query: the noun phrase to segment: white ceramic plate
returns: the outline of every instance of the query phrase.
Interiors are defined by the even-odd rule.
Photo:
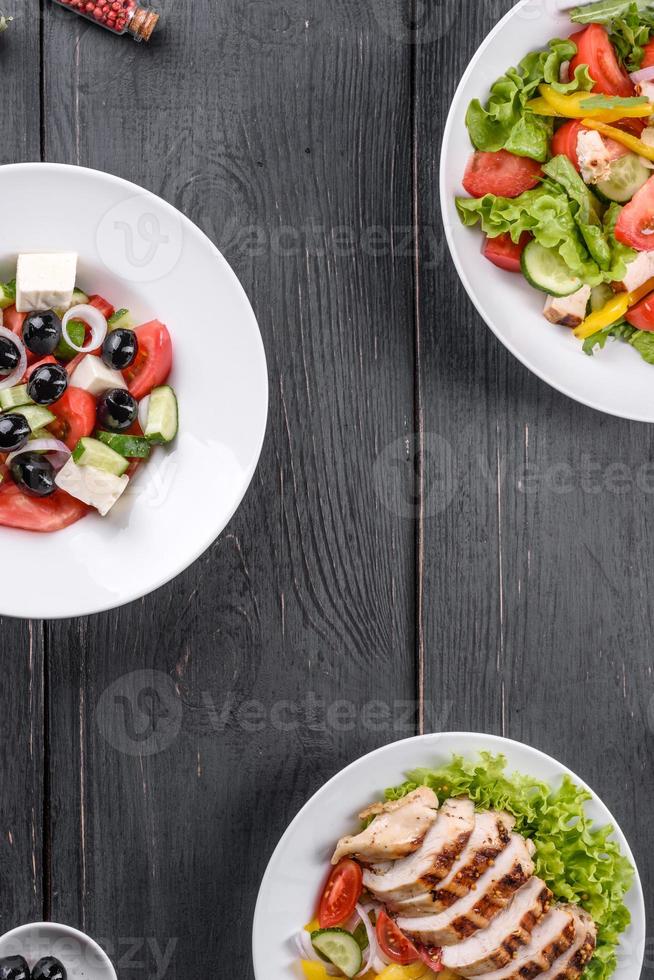
[[[479,229],[464,228],[455,208],[455,195],[465,195],[461,183],[467,161],[473,151],[464,121],[468,104],[474,97],[486,102],[492,82],[532,50],[544,48],[551,38],[569,36],[575,28],[559,3],[523,0],[510,11],[485,40],[472,60],[455,95],[445,130],[441,162],[441,203],[447,239],[456,269],[467,292],[482,317],[501,341],[523,364],[551,386],[581,403],[616,416],[647,422],[654,422],[654,369],[625,343],[610,341],[604,350],[591,358],[585,355],[569,328],[552,326],[542,317],[545,295],[533,290],[522,277],[497,269],[481,255],[483,236]]]
[[[54,618],[84,615],[122,605],[159,587],[185,569],[209,547],[235,512],[252,478],[261,450],[266,425],[268,398],[266,362],[260,333],[247,297],[231,268],[208,238],[186,217],[158,197],[114,176],[91,170],[52,164],[25,164],[0,167],[0,190],[3,202],[3,237],[0,249],[0,278],[15,274],[16,255],[22,251],[76,251],[79,255],[78,282],[83,287],[131,310],[138,324],[156,318],[167,324],[174,343],[173,383],[180,405],[180,434],[172,450],[157,450],[106,519],[92,514],[65,531],[44,535],[0,527],[0,549],[7,570],[0,593],[0,614],[33,618]]]
[[[40,922],[20,926],[0,937],[0,957],[22,955],[26,960],[31,970],[39,960],[46,956],[55,956],[66,968],[69,980],[116,980],[116,972],[109,958],[97,943],[85,934],[68,926],[52,922]]]
[[[581,779],[552,758],[526,745],[496,736],[468,733],[442,733],[416,737],[388,745],[356,761],[333,778],[313,796],[290,825],[271,858],[260,889],[253,925],[253,956],[256,980],[267,980],[299,977],[298,958],[294,945],[294,936],[312,916],[336,841],[356,825],[356,814],[382,796],[385,787],[402,784],[408,771],[418,767],[432,767],[449,761],[454,753],[474,758],[480,750],[506,754],[510,771],[520,771],[557,786],[566,773],[593,795],[586,810],[598,826],[613,825],[622,852],[635,864],[629,845],[607,808]],[[615,980],[639,980],[644,955],[645,935],[645,915],[642,888],[637,873],[636,880],[626,900],[632,914],[632,924],[624,936]]]

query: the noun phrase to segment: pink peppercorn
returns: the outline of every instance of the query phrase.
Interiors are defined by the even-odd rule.
[[[136,41],[149,40],[159,20],[159,14],[149,6],[141,3],[137,0],[53,0],[59,4],[68,8],[118,34],[130,33]]]

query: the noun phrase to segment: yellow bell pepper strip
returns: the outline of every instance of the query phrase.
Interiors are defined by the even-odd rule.
[[[331,980],[325,967],[320,963],[302,960],[301,963],[303,973],[306,980]]]
[[[542,116],[561,118],[565,118],[550,105],[545,98],[540,97],[531,100],[526,103],[526,108],[537,115]]]
[[[616,294],[602,309],[590,314],[574,332],[576,337],[583,340],[619,321],[627,313],[629,309],[637,304],[654,290],[654,277],[633,292]]]
[[[320,925],[318,919],[316,918],[304,926],[304,930],[310,934],[320,929]]]
[[[567,118],[580,119],[589,118],[609,123],[618,121],[624,118],[646,118],[654,114],[654,107],[650,103],[610,110],[605,108],[593,110],[583,106],[594,96],[586,92],[579,92],[568,95],[557,93],[551,86],[543,84],[539,88],[542,97],[559,115]]]
[[[584,127],[595,130],[604,136],[620,143],[634,153],[654,162],[654,147],[648,145],[640,139],[617,128],[603,123],[595,119],[585,118],[581,121]]]

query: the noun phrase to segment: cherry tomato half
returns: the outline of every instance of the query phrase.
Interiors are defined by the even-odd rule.
[[[318,912],[318,919],[321,929],[337,927],[345,923],[352,916],[363,889],[363,875],[361,867],[354,861],[349,859],[344,859],[331,871],[321,897]]]
[[[377,916],[376,931],[377,940],[384,955],[393,962],[402,965],[406,965],[417,961],[421,958],[417,949],[409,939],[402,932],[393,920],[389,917],[385,911],[381,910]]]

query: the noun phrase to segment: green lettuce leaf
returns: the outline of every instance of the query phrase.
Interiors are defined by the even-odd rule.
[[[580,24],[598,23],[608,26],[611,40],[617,51],[619,57],[629,72],[637,71],[642,67],[644,48],[649,42],[654,34],[654,10],[648,0],[601,0],[601,2],[577,8],[571,12],[572,20]]]
[[[654,333],[646,331],[634,330],[632,335],[629,339],[629,343],[634,347],[645,361],[650,365],[654,365]]]
[[[582,906],[592,915],[598,927],[598,946],[594,957],[584,974],[584,980],[608,980],[617,967],[617,947],[621,934],[629,925],[630,915],[623,900],[633,881],[634,870],[613,839],[611,827],[596,828],[586,813],[584,806],[590,795],[566,776],[559,787],[554,789],[545,783],[519,773],[507,774],[507,759],[503,756],[483,752],[475,762],[456,755],[449,764],[435,770],[421,769],[408,773],[408,782],[385,791],[387,799],[399,799],[420,785],[431,786],[441,802],[450,797],[465,795],[472,799],[479,810],[506,810],[516,818],[516,831],[533,840],[536,848],[536,873],[543,878],[559,900],[573,902]]]
[[[558,155],[542,168],[544,172],[563,187],[568,196],[574,218],[588,249],[589,253],[603,271],[607,271],[611,265],[611,249],[605,235],[601,217],[600,203],[581,177],[567,156]]]

